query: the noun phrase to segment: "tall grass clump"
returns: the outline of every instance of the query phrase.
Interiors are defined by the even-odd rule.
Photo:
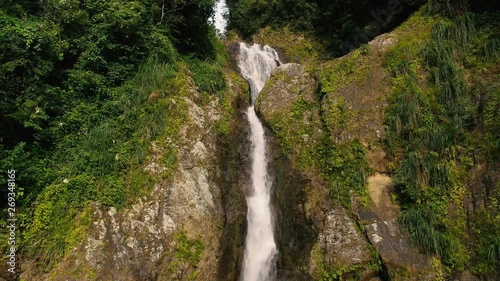
[[[465,77],[469,71],[465,66],[480,62],[486,62],[495,56],[492,50],[485,52],[485,48],[477,42],[482,42],[486,46],[496,46],[490,28],[481,26],[479,18],[449,1],[430,1],[428,8],[439,14],[453,17],[437,16],[428,39],[415,46],[400,45],[388,51],[384,58],[384,65],[392,76],[392,89],[386,113],[385,123],[387,128],[386,146],[395,159],[394,166],[395,185],[400,195],[399,199],[404,208],[401,217],[401,225],[410,232],[411,241],[420,248],[423,252],[440,256],[446,266],[454,270],[461,269],[470,261],[471,255],[465,248],[467,244],[465,213],[461,211],[463,207],[455,205],[456,191],[467,184],[465,171],[472,166],[470,135],[478,123],[478,108],[476,102],[477,96]],[[449,213],[450,208],[456,210],[453,215]],[[426,72],[427,77],[422,78],[421,72]],[[456,224],[450,222],[457,219]]]
[[[438,222],[435,214],[433,211],[426,208],[411,208],[403,211],[400,219],[401,225],[409,230],[411,242],[420,247],[425,253],[438,255],[442,256],[444,251],[446,251],[446,246],[442,233],[434,228],[434,225]]]
[[[209,61],[203,61],[197,58],[189,58],[188,61],[190,70],[193,76],[193,80],[201,92],[211,95],[217,94],[220,91],[224,90],[226,86],[226,82],[221,70],[220,66]]]
[[[184,101],[176,96],[179,92],[175,80],[178,76],[178,66],[160,60],[157,56],[153,55],[140,67],[135,76],[123,85],[110,90],[112,98],[100,107],[101,120],[95,120],[93,125],[79,132],[78,138],[73,139],[71,148],[61,153],[62,176],[57,181],[43,190],[37,197],[36,201],[41,203],[34,205],[27,229],[22,238],[32,244],[25,249],[28,255],[49,268],[58,261],[80,240],[86,226],[82,225],[78,233],[74,233],[74,226],[82,223],[83,219],[78,216],[89,202],[97,201],[106,206],[122,208],[133,202],[130,197],[143,194],[152,187],[153,181],[143,168],[152,141],[163,138],[166,134],[174,139],[186,118],[186,109]],[[157,177],[167,177],[176,164],[175,149],[165,148],[164,154],[166,174]]]
[[[428,0],[426,8],[428,13],[433,14],[437,14],[448,17],[455,16],[460,14],[466,11],[468,6],[468,0]]]
[[[177,72],[177,64],[166,63],[162,62],[156,55],[153,55],[148,58],[144,64],[140,66],[139,70],[130,83],[130,88],[131,92],[125,94],[125,96],[131,98],[133,106],[138,106],[145,102],[151,97],[158,98],[165,97],[169,92],[171,81]]]
[[[185,57],[185,59],[189,65],[189,69],[196,85],[203,94],[210,95],[218,95],[220,99],[222,96],[222,92],[227,86],[222,70],[229,63],[229,54],[226,48],[218,38],[211,38],[215,52],[214,56],[206,58],[200,58],[199,56],[189,55]]]

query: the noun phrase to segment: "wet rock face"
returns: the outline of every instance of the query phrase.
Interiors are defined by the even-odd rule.
[[[270,171],[273,178],[274,199],[276,212],[277,238],[280,255],[278,262],[278,269],[280,280],[315,280],[321,278],[321,269],[328,270],[366,265],[372,258],[370,254],[369,243],[356,228],[354,222],[342,206],[338,205],[332,208],[326,189],[326,185],[316,171],[308,169],[300,169],[294,163],[295,159],[289,154],[283,154],[280,146],[280,142],[270,131],[267,138],[270,142]],[[310,104],[315,104],[316,82],[305,70],[303,66],[293,63],[289,63],[276,68],[257,101],[257,109],[264,121],[271,125],[282,117],[292,114],[294,104],[300,99]],[[321,132],[321,125],[317,108],[312,107],[305,110],[304,117],[299,124],[289,125],[293,128],[303,126],[310,126],[309,134],[300,136],[305,142],[311,144],[318,140]],[[305,147],[295,143],[292,149],[296,153]],[[366,272],[366,281],[373,276],[373,272]]]
[[[369,46],[377,53],[380,52],[384,52],[389,48],[397,43],[398,41],[397,39],[393,37],[389,34],[383,34],[374,38],[373,40],[369,42]]]
[[[222,113],[216,98],[204,105],[200,105],[185,97],[179,97],[171,101],[184,104],[188,120],[182,126],[177,137],[170,136],[163,141],[152,143],[152,153],[144,168],[157,181],[149,195],[137,198],[132,206],[123,210],[118,210],[95,203],[91,204],[93,222],[84,241],[74,249],[49,273],[41,275],[36,272],[34,266],[25,270],[22,277],[26,280],[112,280],[116,281],[149,280],[187,280],[193,276],[198,280],[236,280],[237,276],[240,250],[239,245],[243,246],[246,208],[243,194],[237,183],[237,169],[234,174],[227,171],[228,163],[234,164],[233,155],[224,155],[222,147],[221,136],[214,125],[221,117]],[[176,150],[177,166],[169,178],[162,178],[161,174],[166,170],[161,161],[165,150],[172,147]],[[179,247],[185,247],[187,240],[202,246],[197,258],[179,253]],[[234,278],[219,278],[220,259],[231,261],[232,265],[226,264]],[[185,233],[182,239],[179,233]],[[236,97],[238,93],[231,91]],[[230,247],[230,251],[223,250]]]
[[[272,131],[266,128],[266,139],[268,143],[268,171],[273,183],[272,190],[272,199],[275,218],[276,241],[279,253],[277,264],[278,280],[312,280],[307,268],[312,248],[318,236],[318,227],[323,219],[324,211],[330,207],[322,184],[314,176],[298,170],[294,166],[290,155],[283,153],[281,144]],[[261,92],[256,104],[257,111],[264,123],[268,125],[270,120],[281,114],[288,114],[293,103],[301,96],[307,95],[309,99],[313,98],[315,81],[307,74],[302,66],[298,64],[284,64],[274,70],[269,81]],[[314,190],[315,200],[307,196],[308,189]]]
[[[281,156],[289,161],[274,165],[282,172],[276,174],[276,200],[278,232],[278,241],[281,245],[280,252],[288,254],[280,264],[286,274],[289,264],[304,266],[298,261],[300,258],[308,260],[307,266],[310,279],[293,278],[289,280],[309,280],[322,277],[320,272],[351,268],[361,268],[363,272],[357,272],[362,280],[380,277],[396,280],[423,280],[432,278],[427,257],[421,254],[409,243],[407,233],[401,230],[398,223],[399,209],[391,200],[392,179],[386,175],[388,162],[384,151],[376,146],[376,140],[380,138],[383,132],[381,128],[383,114],[381,104],[385,102],[381,97],[385,85],[381,73],[367,74],[367,79],[351,84],[339,94],[346,96],[346,100],[358,106],[357,110],[361,112],[364,107],[374,107],[374,114],[365,114],[353,119],[353,134],[361,139],[368,148],[367,158],[370,166],[376,173],[368,179],[369,194],[373,202],[369,207],[361,207],[353,197],[352,215],[340,206],[330,206],[330,200],[325,191],[326,184],[322,183],[317,172],[307,168],[297,169],[292,155],[275,156],[277,164]],[[279,119],[293,114],[293,105],[301,98],[313,105],[306,109],[305,116],[310,116],[299,123],[287,124],[291,129],[284,135],[293,140],[290,154],[299,154],[305,145],[318,140],[321,134],[322,124],[318,117],[319,101],[315,98],[316,88],[316,81],[309,76],[300,64],[286,64],[277,68],[261,93],[256,106],[264,121],[272,127]],[[394,43],[392,39],[380,37],[369,45],[381,52]],[[379,256],[383,263],[382,273],[371,270],[369,265],[377,260]],[[310,127],[310,134],[302,137],[304,141],[300,142],[294,134]],[[372,127],[358,126],[363,118],[368,118],[378,126]],[[298,231],[309,234],[309,239],[301,241],[297,235],[292,235]],[[301,174],[305,180],[287,180]],[[381,135],[372,135],[373,128],[380,129]],[[377,87],[370,86],[375,79],[379,82]],[[295,223],[291,222],[290,214],[295,218]],[[304,249],[309,249],[309,253],[304,253]]]
[[[329,267],[339,268],[352,266],[358,264],[362,264],[370,261],[371,258],[367,241],[357,231],[352,220],[347,214],[345,210],[342,207],[338,206],[326,214],[325,221],[325,228],[319,236],[319,244],[325,265]]]
[[[408,238],[408,234],[401,230],[398,222],[399,210],[398,206],[392,202],[390,194],[393,187],[392,179],[385,174],[380,173],[376,173],[368,178],[368,188],[370,197],[374,203],[367,207],[357,207],[358,217],[359,221],[364,227],[370,242],[375,248],[383,261],[391,280],[431,280],[433,277],[432,272],[432,268],[428,262],[428,257],[420,254],[416,248],[410,245]]]
[[[321,221],[322,215],[321,209],[326,209],[328,206],[328,201],[324,201],[314,206],[318,213],[308,212],[307,207],[308,198],[306,194],[306,189],[311,188],[322,188],[319,184],[305,174],[293,168],[291,161],[285,155],[281,154],[279,145],[270,131],[267,131],[269,162],[268,169],[273,183],[272,190],[272,207],[274,211],[275,237],[279,253],[277,264],[278,280],[301,281],[306,281],[313,280],[309,273],[303,268],[307,268],[310,257],[312,247],[318,235],[318,231],[313,221]]]
[[[366,226],[367,233],[372,244],[376,246],[379,250],[380,254],[384,256],[386,262],[408,265],[412,265],[413,263],[412,258],[406,253],[402,254],[402,250],[406,251],[410,248],[401,237],[402,236],[396,221],[388,220],[380,222],[375,222]]]
[[[233,105],[236,110],[236,116],[231,128],[231,133],[224,137],[218,139],[218,148],[217,152],[220,171],[219,184],[222,188],[222,200],[225,212],[224,229],[221,238],[221,248],[219,254],[219,259],[217,276],[217,280],[226,281],[235,281],[239,280],[243,259],[243,255],[246,231],[246,215],[247,211],[244,191],[248,188],[250,176],[250,169],[251,161],[249,157],[250,153],[250,144],[248,136],[250,130],[246,117],[245,112],[248,106],[248,93],[237,97]]]
[[[307,73],[302,65],[294,63],[287,63],[276,68],[271,75],[271,78],[262,91],[255,107],[262,116],[264,120],[271,120],[274,114],[290,111],[292,104],[297,101],[298,98],[301,97],[308,101],[313,102],[316,88],[316,81]]]

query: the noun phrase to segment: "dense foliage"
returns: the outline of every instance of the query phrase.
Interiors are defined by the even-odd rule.
[[[498,178],[497,172],[499,151],[498,140],[498,124],[494,125],[491,120],[500,118],[498,98],[500,93],[497,67],[500,59],[498,33],[498,14],[480,14],[468,12],[459,5],[441,11],[446,16],[434,18],[429,37],[420,38],[416,41],[409,39],[387,53],[385,57],[385,65],[392,76],[392,91],[386,118],[387,132],[386,145],[392,156],[396,186],[399,192],[399,200],[403,207],[401,222],[410,232],[412,242],[425,252],[439,256],[450,271],[471,270],[478,274],[489,274],[499,271],[498,239],[500,235],[499,184],[491,179]],[[478,176],[473,173],[481,166],[487,167]],[[493,73],[492,79],[484,77],[485,73]],[[482,192],[485,196],[483,201],[477,198]],[[430,13],[437,12],[429,8]]]
[[[405,20],[410,14],[418,9],[423,4],[428,3],[430,8],[435,13],[449,14],[456,10],[457,5],[462,10],[470,7],[474,9],[487,10],[493,8],[498,8],[498,4],[483,0],[463,0],[459,1],[447,0],[339,0],[332,1],[317,0],[227,0],[231,12],[229,16],[229,28],[237,30],[244,38],[248,38],[261,28],[269,25],[280,28],[284,26],[290,26],[295,30],[309,33],[319,39],[332,55],[344,54],[369,41],[374,37],[392,29]]]
[[[386,38],[395,39],[382,55],[371,53],[382,41],[363,46],[341,58],[333,59],[315,53],[323,51],[314,36],[304,39],[303,32],[293,34],[289,28],[266,28],[257,34],[256,40],[281,48],[291,60],[300,61],[318,80],[317,101],[305,102],[299,98],[291,107],[289,114],[278,115],[269,122],[287,153],[305,170],[317,169],[328,182],[328,192],[333,200],[348,206],[352,196],[366,193],[365,179],[371,172],[366,162],[365,148],[356,141],[342,138],[358,120],[365,122],[371,118],[359,119],[345,106],[345,96],[369,95],[362,86],[365,81],[375,82],[369,86],[386,92],[383,98],[388,104],[384,114],[385,135],[381,143],[390,158],[388,174],[394,179],[396,192],[392,195],[401,207],[400,225],[410,233],[410,242],[430,256],[432,265],[437,271],[437,280],[467,270],[481,277],[498,279],[500,255],[500,213],[498,208],[500,200],[499,146],[500,92],[499,76],[500,54],[499,14],[494,5],[483,1],[458,1],[430,0]],[[321,120],[323,137],[313,145],[303,138],[314,135],[312,114],[304,115],[316,111]],[[388,74],[387,85],[377,85],[373,78],[380,59]],[[258,2],[272,5],[280,1]],[[263,25],[276,24],[271,21],[258,23]],[[292,19],[281,24],[295,24]],[[330,275],[323,280],[333,280]]]
[[[213,13],[214,0],[193,1],[189,0],[161,1],[148,0],[126,1],[78,0],[58,1],[6,1],[0,2],[0,124],[0,186],[7,187],[5,172],[9,169],[16,169],[16,200],[18,224],[22,231],[17,234],[21,251],[48,266],[52,264],[78,242],[89,222],[88,203],[94,201],[119,208],[128,204],[132,195],[143,194],[153,182],[140,166],[148,159],[147,154],[151,141],[166,135],[174,136],[185,118],[182,100],[172,102],[175,97],[183,94],[190,67],[198,87],[207,94],[213,94],[226,86],[219,69],[225,62],[224,50],[208,20]],[[176,163],[174,147],[166,147],[163,165],[170,168],[162,176],[167,177]],[[7,189],[1,188],[2,230],[5,225]]]
[[[154,181],[144,170],[151,142],[175,135],[186,118],[182,95],[187,94],[187,77],[191,76],[204,96],[218,94],[227,87],[220,68],[228,62],[224,49],[207,20],[213,13],[213,0],[134,1],[100,0],[21,0],[0,1],[0,150],[1,241],[6,241],[5,225],[8,169],[16,169],[16,194],[19,252],[49,268],[80,241],[91,222],[90,201],[119,208],[129,205],[133,197],[147,192]],[[399,24],[422,4],[427,3],[423,20],[433,23],[431,32],[410,35],[382,58],[393,82],[385,122],[387,129],[386,144],[402,210],[401,224],[410,232],[412,242],[425,252],[438,256],[451,272],[469,269],[478,274],[498,273],[500,266],[500,226],[498,174],[500,149],[500,86],[498,82],[499,48],[498,13],[494,14],[495,5],[485,0],[322,1],[318,0],[228,0],[230,26],[247,38],[266,25],[304,31],[312,35],[334,55],[342,54]],[[341,98],[335,95],[339,87],[356,81],[360,66],[348,59],[325,67],[319,75],[320,106],[301,99],[293,104],[290,115],[271,120],[271,126],[282,140],[285,152],[293,150],[293,144],[307,143],[303,136],[313,135],[313,127],[302,126],[304,112],[317,109],[323,132],[319,142],[300,151],[300,165],[318,169],[329,185],[329,196],[348,206],[351,194],[366,195],[365,182],[369,173],[364,146],[358,141],[338,142],[339,135],[350,117]],[[181,231],[174,259],[198,264],[203,247],[198,240],[189,240]],[[176,164],[176,147],[166,145],[162,162],[167,169],[160,177],[169,177]],[[483,198],[473,198],[472,185],[481,185]],[[228,135],[229,129],[224,120],[216,125],[219,131]],[[316,46],[303,44],[303,54],[309,54]],[[353,53],[353,60],[363,56],[361,49]]]
[[[384,0],[369,1],[365,0],[339,0],[333,1],[311,0],[272,0],[266,1],[244,0],[227,0],[228,4],[231,10],[229,21],[230,27],[238,30],[243,37],[249,37],[262,27],[269,25],[277,27],[291,25],[293,29],[312,33],[318,38],[336,55],[348,52],[377,35],[387,31],[403,21],[407,16],[417,9],[424,0],[394,0],[390,1]]]

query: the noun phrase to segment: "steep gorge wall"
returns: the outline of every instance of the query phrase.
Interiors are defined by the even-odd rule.
[[[250,183],[249,168],[251,164],[249,157],[250,148],[250,144],[248,136],[249,132],[249,126],[245,116],[245,111],[248,106],[249,95],[246,91],[236,97],[232,104],[235,111],[234,117],[231,121],[230,130],[229,134],[219,138],[218,145],[218,156],[221,170],[220,185],[223,189],[222,201],[225,209],[225,223],[223,232],[221,238],[221,249],[218,268],[217,280],[237,281],[239,279],[242,265],[246,230],[246,213],[247,211],[244,191]]]
[[[228,70],[225,74],[228,86],[221,97],[203,98],[187,70],[183,75],[184,79],[182,91],[169,99],[170,106],[178,111],[178,118],[185,118],[177,136],[166,135],[151,144],[151,154],[144,168],[155,181],[154,189],[147,195],[136,199],[132,206],[119,210],[96,203],[92,203],[85,214],[91,222],[84,240],[48,272],[37,266],[36,261],[27,261],[22,264],[21,280],[196,280],[237,280],[243,249],[246,210],[242,187],[246,178],[243,172],[247,170],[245,124],[240,110],[247,101],[246,86],[234,71]],[[171,176],[165,175],[164,161],[177,161],[176,168],[171,172]],[[166,159],[164,151],[174,148],[176,160]]]
[[[278,31],[266,28],[254,37],[255,42],[280,48],[293,63],[277,68],[263,90],[257,104],[259,113],[275,137],[286,167],[289,163],[294,175],[306,175],[307,181],[282,184],[289,175],[278,173],[276,196],[279,231],[296,230],[282,214],[299,210],[298,215],[305,214],[306,231],[313,228],[311,253],[305,256],[293,243],[280,242],[280,252],[290,254],[282,264],[283,276],[287,276],[289,264],[302,264],[303,259],[309,260],[309,264],[301,268],[304,275],[317,280],[452,280],[498,280],[498,259],[495,252],[498,247],[498,193],[497,157],[490,157],[498,148],[489,141],[497,134],[491,118],[498,115],[498,84],[490,77],[498,77],[498,52],[486,49],[497,34],[491,30],[491,18],[468,14],[451,18],[431,16],[420,10],[393,32],[379,36],[367,44],[340,58],[326,58],[315,40],[285,29]],[[292,235],[285,238],[294,241],[299,240]],[[295,209],[286,204],[298,204]],[[473,51],[483,48],[484,52]]]
[[[336,280],[341,279],[364,280],[440,280],[443,269],[436,259],[423,255],[409,243],[407,232],[398,225],[399,206],[393,202],[394,189],[388,160],[381,141],[386,133],[383,122],[390,84],[388,71],[383,67],[382,57],[386,51],[397,44],[399,34],[382,34],[364,47],[344,57],[321,62],[305,38],[283,38],[281,47],[273,34],[256,38],[261,43],[274,42],[290,60],[301,62],[285,64],[276,69],[257,102],[258,113],[266,125],[270,173],[273,181],[273,201],[279,257],[277,264],[279,280]],[[248,105],[248,86],[233,70],[224,73],[229,85],[225,98],[205,101],[190,79],[186,88],[188,94],[173,98],[170,103],[181,105],[188,118],[176,139],[168,138],[152,145],[151,160],[145,167],[158,181],[150,195],[138,199],[132,207],[120,211],[93,203],[90,215],[93,222],[88,237],[49,273],[41,274],[31,261],[24,263],[22,279],[31,280],[238,280],[241,268],[246,228],[246,206],[244,193],[249,183],[249,131],[244,112]],[[346,154],[360,153],[367,165],[364,190],[349,190],[347,200],[331,190],[334,183],[318,164],[319,160],[341,167],[348,166],[351,159],[327,153],[333,159],[317,159],[318,151],[340,149]],[[485,173],[493,180],[498,176],[478,165],[472,170],[474,193],[471,210],[484,205]],[[176,146],[178,165],[170,179],[161,179],[163,150],[171,146]],[[457,280],[477,280],[469,272],[459,276]],[[353,174],[343,172],[339,179],[349,179]],[[328,93],[319,91],[319,81],[328,89]],[[348,147],[356,139],[360,146]],[[325,146],[325,140],[336,145]]]
[[[379,278],[395,280],[419,280],[432,277],[432,269],[427,259],[409,244],[407,234],[398,227],[398,209],[388,197],[392,186],[391,179],[386,176],[387,161],[378,141],[383,133],[382,118],[385,101],[383,95],[387,85],[384,81],[384,71],[378,58],[378,49],[395,40],[382,36],[371,43],[371,55],[361,60],[369,65],[355,66],[364,70],[359,79],[345,85],[338,81],[336,86],[343,90],[338,95],[322,96],[318,94],[318,81],[303,66],[293,63],[283,65],[276,69],[263,90],[257,104],[258,112],[271,129],[270,136],[273,159],[270,166],[274,177],[275,202],[277,217],[277,228],[281,259],[278,266],[281,270],[283,280],[305,280],[329,278],[352,278],[356,280],[375,280]],[[339,143],[359,139],[367,151],[366,158],[370,169],[376,173],[367,179],[369,191],[365,194],[350,193],[350,205],[347,209],[338,201],[332,200],[331,184],[320,171],[317,150],[324,149],[325,126],[332,125],[327,121],[331,106],[341,99],[346,103],[341,106],[350,110],[347,125],[337,128],[334,139]],[[337,59],[341,62],[356,60],[359,53]],[[352,176],[346,173],[344,177]]]

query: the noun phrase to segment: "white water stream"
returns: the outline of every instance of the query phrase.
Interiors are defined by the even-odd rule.
[[[270,198],[271,183],[267,173],[266,144],[263,125],[256,115],[253,104],[272,72],[279,64],[279,59],[275,50],[268,46],[263,47],[257,44],[250,46],[244,43],[240,43],[240,48],[238,64],[241,73],[248,81],[251,87],[251,105],[247,111],[247,115],[251,130],[251,142],[252,146],[251,155],[252,163],[251,180],[252,188],[246,198],[248,208],[247,215],[248,228],[246,237],[243,267],[241,277],[242,281],[269,281],[275,276],[275,266],[277,251],[274,235]]]
[[[241,73],[246,80],[250,83],[251,89],[251,103],[253,104],[270,76],[272,71],[280,64],[279,58],[277,52],[272,48],[267,45],[263,46],[256,44],[249,46],[245,43],[240,43],[240,48],[239,52],[238,65]]]
[[[244,43],[240,43],[240,49],[238,59],[238,66],[243,77],[249,82],[251,90],[251,105],[247,111],[247,117],[250,125],[251,157],[252,161],[251,172],[251,188],[246,198],[248,208],[247,215],[247,224],[248,222],[241,281],[271,281],[276,277],[275,266],[277,254],[277,249],[274,237],[273,218],[271,208],[271,201],[270,191],[272,183],[269,179],[267,171],[266,144],[264,129],[255,112],[254,103],[272,72],[280,63],[277,52],[272,47],[256,44],[249,46]],[[212,21],[221,37],[224,36],[227,23],[226,16],[228,12],[225,0],[217,0],[214,17]]]
[[[218,0],[216,3],[214,16],[211,20],[211,21],[214,25],[216,29],[218,34],[222,37],[225,33],[227,24],[227,19],[228,9],[226,5],[226,1],[224,0]]]

